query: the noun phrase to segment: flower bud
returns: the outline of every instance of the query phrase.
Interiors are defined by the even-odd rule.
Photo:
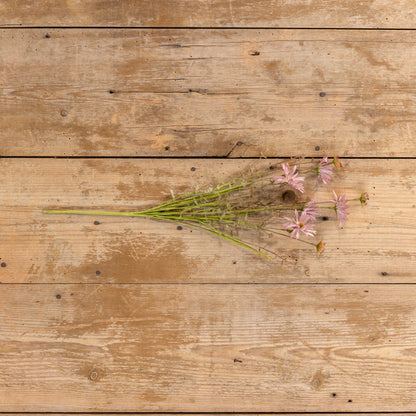
[[[367,192],[363,192],[360,196],[359,200],[360,200],[361,205],[363,206],[367,205],[367,201],[369,200],[369,196]]]
[[[333,159],[333,164],[334,164],[336,168],[342,168],[343,166],[341,162],[337,156],[336,155]]]
[[[318,253],[322,253],[324,249],[325,245],[325,243],[321,240],[316,246],[317,251]]]

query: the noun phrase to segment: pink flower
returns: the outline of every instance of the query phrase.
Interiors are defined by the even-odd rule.
[[[302,212],[307,214],[311,221],[316,221],[316,220],[318,213],[318,206],[314,199],[313,199],[307,203],[304,207],[302,211]]]
[[[299,239],[301,231],[305,235],[313,237],[317,232],[313,229],[314,224],[309,216],[304,212],[301,213],[300,218],[298,212],[295,208],[294,218],[287,217],[283,218],[289,221],[282,225],[285,230],[291,231],[290,237],[294,238]]]
[[[328,157],[326,155],[319,163],[319,164],[316,170],[318,174],[318,181],[320,178],[325,185],[329,183],[330,183],[333,173],[334,166],[334,162],[332,161],[328,161]]]
[[[295,165],[291,171],[288,163],[283,163],[282,166],[284,172],[284,176],[274,176],[272,179],[274,183],[283,183],[288,184],[294,188],[294,189],[298,190],[303,193],[304,191],[304,187],[302,183],[304,181],[304,177],[298,177],[298,173],[296,173],[297,168]]]
[[[340,224],[341,228],[346,221],[347,221],[349,212],[347,210],[349,207],[347,199],[347,195],[345,194],[342,196],[338,197],[334,190],[333,192],[335,199],[329,201],[334,203],[335,204],[334,209],[340,222]]]

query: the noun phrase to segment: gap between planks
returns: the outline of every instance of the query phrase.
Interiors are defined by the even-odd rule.
[[[97,160],[104,159],[102,160],[111,159],[120,160],[124,159],[139,160],[188,160],[225,160],[223,159],[232,160],[265,160],[272,161],[284,159],[296,161],[297,157],[295,156],[288,156],[258,157],[254,156],[248,157],[246,156],[242,157],[220,156],[115,156],[37,156],[26,156],[22,155],[10,156],[4,156],[0,155],[0,159],[48,159],[79,160]],[[345,157],[339,157],[339,159],[344,160],[415,160],[416,156],[393,156],[389,157],[383,156],[359,156],[355,157],[351,156]],[[301,156],[301,159],[312,160],[318,160],[321,156]]]
[[[231,26],[233,27],[221,26],[217,27],[211,26],[145,26],[62,26],[45,25],[39,26],[9,26],[0,24],[0,30],[7,30],[15,31],[22,30],[37,30],[41,29],[62,30],[128,30],[194,30],[219,30],[223,31],[242,30],[260,30],[264,31],[271,30],[293,31],[297,30],[312,31],[373,31],[377,32],[394,31],[414,31],[416,28],[412,27],[395,27],[391,28],[387,27],[374,28],[358,27],[353,28],[349,27],[332,27],[328,26],[316,27],[310,27],[306,26],[302,27],[293,26],[281,27],[277,26],[273,27],[261,26]]]

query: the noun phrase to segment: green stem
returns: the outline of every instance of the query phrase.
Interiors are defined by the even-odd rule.
[[[259,250],[257,250],[241,240],[234,237],[229,234],[219,231],[206,225],[204,227],[195,225],[196,224],[192,224],[184,223],[190,225],[192,225],[191,226],[199,229],[204,230],[224,239],[228,241],[234,242],[236,244],[247,249],[267,258],[272,261],[272,258]]]
[[[145,217],[148,215],[141,215],[144,213],[140,212],[116,212],[98,211],[94,211],[74,210],[43,210],[42,213],[45,214],[69,214],[90,215],[96,215],[117,216],[140,216]]]
[[[275,230],[264,227],[262,227],[262,229],[264,232],[268,232],[285,237],[297,241],[310,245],[314,246],[314,247],[317,245],[311,242],[300,239],[293,239],[291,236],[279,231],[275,231]],[[282,230],[280,231],[284,231],[286,230]]]
[[[227,240],[256,253],[271,260],[271,257],[249,245],[241,240],[226,233],[218,230],[210,226],[205,222],[196,218],[188,217],[184,217],[180,219],[173,217],[166,217],[155,214],[156,215],[149,215],[142,212],[119,212],[97,211],[67,210],[43,210],[43,214],[64,214],[97,215],[120,216],[131,216],[152,218],[171,222],[185,224],[198,229],[204,230],[223,239]],[[196,222],[196,224],[191,222]]]

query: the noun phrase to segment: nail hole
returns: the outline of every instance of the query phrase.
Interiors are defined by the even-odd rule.
[[[328,221],[329,219],[329,217],[327,216],[322,216],[321,219],[323,221]]]
[[[97,277],[98,276],[102,273],[98,270],[96,272]]]
[[[197,169],[195,167],[190,167],[192,168],[189,170],[194,171]]]
[[[388,273],[384,271],[382,272],[381,273],[382,276],[387,276],[388,274]]]
[[[113,90],[109,90],[109,93],[112,94],[115,92]]]
[[[244,145],[243,144],[243,142],[241,141],[239,141],[235,144],[238,146]]]
[[[102,224],[98,221],[94,221],[94,225],[99,225]]]
[[[332,393],[332,397],[336,397],[338,395],[336,393]]]
[[[249,55],[254,56],[259,56],[260,54],[260,52],[258,51],[251,51],[250,50]]]
[[[3,268],[7,266],[5,262],[2,262],[1,265],[2,269]]]
[[[165,150],[167,151],[170,150],[170,146],[165,146]]]
[[[319,151],[320,150],[320,146],[315,146],[315,151]]]
[[[350,399],[347,401],[350,403],[353,401]]]
[[[177,230],[182,230],[183,228],[183,227],[179,225],[178,227],[177,225]]]
[[[68,114],[69,113],[65,110],[61,110],[60,114],[61,114],[62,117],[66,117]]]
[[[50,34],[47,33],[45,36],[45,38],[50,38]]]
[[[61,295],[59,294],[57,294],[56,297],[56,299],[61,299]]]
[[[324,92],[320,92],[319,95],[321,97],[325,97],[326,95],[326,93]]]

